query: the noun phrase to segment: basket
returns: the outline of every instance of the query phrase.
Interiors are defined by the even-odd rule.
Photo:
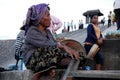
[[[70,39],[64,39],[66,40],[62,40],[60,43],[69,47],[72,49],[73,49],[79,52],[82,56],[86,56],[86,53],[84,48],[78,41]]]
[[[93,58],[99,50],[100,49],[98,45],[96,44],[94,44],[90,50],[87,56],[87,58],[92,59],[93,59]]]

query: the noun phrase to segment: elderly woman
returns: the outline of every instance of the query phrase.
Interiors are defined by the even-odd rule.
[[[50,75],[53,71],[54,73],[54,68],[57,68],[58,64],[61,62],[63,57],[65,58],[70,56],[73,60],[75,58],[77,60],[79,59],[79,55],[78,52],[64,45],[58,44],[54,39],[50,31],[47,29],[50,25],[50,14],[48,9],[48,5],[44,3],[40,4],[34,5],[29,8],[27,13],[26,24],[25,37],[26,35],[25,42],[25,43],[23,47],[23,59],[27,68],[27,69],[31,69],[35,73],[32,79],[33,80],[39,80],[41,73],[48,71]],[[63,49],[66,53],[62,54]],[[68,54],[67,56],[64,54]]]

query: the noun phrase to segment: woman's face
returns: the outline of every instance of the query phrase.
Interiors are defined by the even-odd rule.
[[[50,22],[51,20],[49,11],[46,11],[45,14],[40,21],[40,23],[43,27],[47,27],[46,28],[50,26]]]
[[[97,24],[98,24],[98,16],[96,15],[92,17],[92,23]]]

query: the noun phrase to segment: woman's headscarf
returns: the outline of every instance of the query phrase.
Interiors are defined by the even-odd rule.
[[[48,4],[42,3],[40,4],[34,5],[29,8],[27,14],[26,21],[25,25],[26,23],[25,28],[25,33],[26,33],[30,26],[33,25],[35,26],[38,25],[41,19],[44,15],[45,13],[48,9]]]

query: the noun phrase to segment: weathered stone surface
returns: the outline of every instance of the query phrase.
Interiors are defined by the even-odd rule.
[[[33,71],[27,70],[23,70],[25,71],[20,70],[22,71],[9,71],[1,72],[0,75],[0,80],[30,80],[31,77],[33,73],[31,72]]]
[[[75,72],[72,72],[72,71],[69,73],[69,76],[71,76],[71,77],[74,76],[74,77],[77,77],[78,79],[75,79],[75,80],[80,80],[81,79],[87,78],[85,80],[88,80],[89,79],[89,80],[94,80],[95,79],[95,80],[120,80],[120,76],[119,75],[120,75],[120,70],[117,71],[116,70],[103,70],[103,71],[96,71],[96,70],[85,71],[85,70],[82,70],[82,71],[75,71]],[[91,79],[92,78],[92,79]],[[74,79],[73,79],[74,80]]]
[[[14,53],[14,46],[15,40],[0,40],[0,67],[6,67],[10,64],[15,64]]]
[[[104,64],[103,68],[106,70],[120,70],[120,40],[104,40],[104,43],[102,47],[101,52],[102,52],[104,56],[103,55],[104,59]]]

